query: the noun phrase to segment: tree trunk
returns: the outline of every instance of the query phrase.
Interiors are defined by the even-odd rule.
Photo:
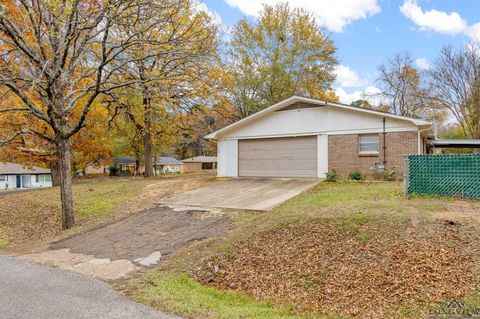
[[[70,158],[70,146],[68,140],[61,137],[56,139],[56,145],[58,150],[59,158],[60,186],[61,195],[62,213],[62,228],[67,229],[71,228],[74,224],[75,219],[74,216],[73,193],[72,186],[71,165]]]
[[[60,171],[59,160],[60,159],[56,158],[49,164],[52,178],[52,185],[55,186],[59,186],[60,184],[61,179],[60,176]]]
[[[147,177],[153,177],[153,157],[152,159],[153,154],[151,138],[151,111],[148,98],[144,100],[145,113],[144,134],[144,162],[145,168],[144,166],[145,171],[144,176]]]

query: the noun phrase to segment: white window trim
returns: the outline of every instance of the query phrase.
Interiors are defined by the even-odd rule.
[[[359,155],[379,155],[380,147],[380,135],[377,133],[367,133],[365,134],[358,134],[357,142],[358,152]],[[368,135],[372,136],[376,135],[377,137],[377,151],[361,151],[360,142],[361,136],[365,136]]]

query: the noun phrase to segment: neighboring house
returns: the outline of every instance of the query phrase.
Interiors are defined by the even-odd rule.
[[[38,167],[30,167],[12,163],[0,163],[0,190],[15,189],[37,188],[48,187],[52,187],[51,170]]]
[[[109,172],[110,166],[106,165],[99,166],[91,165],[87,165],[84,171],[85,173],[85,175],[104,175],[109,174]]]
[[[116,168],[120,171],[120,174],[136,175],[135,174],[137,170],[137,162],[134,156],[121,156],[113,159],[114,164]]]
[[[157,157],[155,165],[155,171],[156,175],[159,175],[169,173],[182,173],[183,169],[184,163],[174,158],[170,157]]]
[[[218,176],[309,177],[324,178],[329,170],[336,170],[342,177],[346,177],[352,170],[359,169],[364,175],[370,175],[385,168],[395,169],[398,177],[403,174],[404,155],[425,153],[427,149],[427,139],[433,135],[431,122],[415,118],[406,117],[338,103],[334,103],[308,98],[294,96],[289,98],[206,136],[207,139],[218,140]]]
[[[185,159],[181,161],[185,164],[184,170],[185,168],[185,172],[195,171],[206,170],[212,170],[217,168],[217,157],[213,156],[197,156],[195,157]]]

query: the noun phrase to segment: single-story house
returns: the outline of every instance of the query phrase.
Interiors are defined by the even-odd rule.
[[[121,172],[120,174],[136,175],[135,174],[138,170],[137,166],[137,162],[134,156],[120,156],[119,157],[115,157],[113,160],[115,167]]]
[[[327,172],[334,170],[344,177],[357,168],[364,175],[371,176],[384,169],[395,169],[397,176],[403,175],[404,155],[427,153],[427,139],[433,137],[432,122],[421,119],[396,115],[344,104],[328,102],[310,98],[293,96],[210,134],[206,138],[218,141],[218,175],[236,177],[241,176],[258,177],[310,177],[325,178]]]
[[[85,167],[84,171],[85,175],[108,175],[109,173],[110,166],[108,165],[94,166],[96,165],[89,165]]]
[[[183,169],[184,163],[172,157],[157,157],[155,164],[155,171],[156,175],[164,174],[169,173],[182,173]]]
[[[181,161],[185,164],[184,168],[185,172],[195,171],[206,170],[212,170],[217,168],[217,157],[215,156],[195,156],[197,157],[188,158]]]
[[[50,170],[34,166],[30,167],[14,163],[10,163],[0,163],[0,190],[19,189],[33,188],[52,187],[52,179]]]

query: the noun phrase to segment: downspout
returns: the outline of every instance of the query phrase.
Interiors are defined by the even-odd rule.
[[[428,129],[419,129],[418,132],[417,141],[418,139],[418,147],[417,151],[418,155],[422,154],[422,142],[421,133],[432,129],[430,128],[426,128]]]
[[[383,117],[383,165],[385,166],[387,162],[386,157],[386,152],[387,148],[386,143],[386,119],[387,118]]]

